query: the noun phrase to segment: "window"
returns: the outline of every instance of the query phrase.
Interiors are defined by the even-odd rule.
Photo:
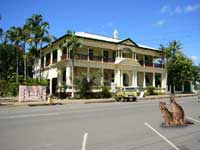
[[[47,67],[50,63],[50,53],[46,55],[46,65]]]
[[[112,55],[113,61],[116,57],[116,51],[114,51],[113,50]]]
[[[42,56],[41,61],[41,68],[43,68],[44,64],[44,56]]]
[[[103,59],[104,61],[108,61],[108,55],[109,55],[108,51],[103,51]]]
[[[66,70],[64,70],[62,74],[62,81],[65,82],[66,80]]]
[[[62,54],[65,55],[67,54],[67,49],[68,48],[64,47]]]
[[[61,58],[62,60],[67,58],[67,48],[65,46],[63,49]]]
[[[53,51],[53,63],[56,63],[57,61],[57,50]]]
[[[89,59],[92,59],[93,57],[93,50],[91,49],[89,49]]]

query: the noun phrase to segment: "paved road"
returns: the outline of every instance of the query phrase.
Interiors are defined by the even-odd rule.
[[[195,150],[200,150],[200,103],[197,102],[197,98],[193,97],[194,98],[177,98],[177,100],[183,107],[187,117],[193,118],[194,125],[183,127],[164,128],[161,126],[162,118],[158,106],[158,100],[132,103],[83,104],[75,104],[59,106],[26,107],[14,107],[10,108],[2,107],[0,109],[0,149],[3,150],[82,150],[82,145],[85,133],[89,133],[86,140],[86,150],[133,150],[137,149],[142,150],[169,150],[173,149],[188,150],[190,149]],[[145,122],[165,138],[169,141],[163,139],[150,128],[144,124]],[[173,143],[176,148],[171,147]],[[167,106],[170,107],[169,103]]]

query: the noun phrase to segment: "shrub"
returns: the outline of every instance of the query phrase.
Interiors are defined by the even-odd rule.
[[[42,85],[40,86],[47,86],[48,85],[48,81],[45,79],[40,79],[42,80],[36,79],[29,78],[31,79],[27,79],[23,84],[25,85],[32,86]]]
[[[110,98],[111,96],[111,94],[108,87],[104,86],[102,88],[102,98]]]
[[[18,94],[18,89],[19,91],[18,87],[19,89],[19,84],[18,84],[15,82],[7,82],[4,80],[0,80],[0,96],[17,96]]]
[[[152,86],[148,86],[147,89],[148,96],[149,95],[155,95],[154,91],[155,89],[156,88]]]
[[[97,95],[93,94],[92,90],[93,86],[97,85],[99,77],[100,76],[99,73],[93,72],[95,73],[86,74],[88,73],[83,73],[79,76],[76,78],[75,79],[75,83],[77,86],[80,93],[78,94],[80,94],[80,98],[96,98],[96,96]]]
[[[9,82],[8,87],[7,96],[17,96],[19,91],[19,84],[18,84],[14,82],[10,83]]]
[[[0,80],[0,96],[6,96],[7,95],[8,83],[4,80]]]

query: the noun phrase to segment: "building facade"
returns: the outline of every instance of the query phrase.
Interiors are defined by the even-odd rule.
[[[100,80],[100,85],[109,86],[113,83],[118,87],[129,86],[140,87],[144,88],[151,85],[152,86],[162,88],[163,91],[167,90],[167,71],[163,62],[162,58],[162,54],[159,50],[139,44],[133,41],[129,38],[122,40],[118,39],[117,34],[118,34],[115,30],[114,34],[114,38],[83,32],[76,32],[75,34],[79,40],[82,46],[76,50],[74,57],[75,62],[74,75],[76,77],[80,76],[81,73],[88,73],[98,71],[102,73],[102,76]],[[71,86],[72,66],[72,62],[69,50],[67,48],[61,49],[60,46],[66,40],[69,35],[64,35],[64,36],[55,41],[49,46],[44,47],[42,50],[43,55],[41,59],[34,68],[34,76],[36,79],[39,75],[40,69],[42,77],[49,80],[49,85],[50,93],[54,93],[58,91],[59,87],[66,86],[68,91]]]

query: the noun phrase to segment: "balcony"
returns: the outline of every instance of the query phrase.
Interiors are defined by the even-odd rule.
[[[75,54],[74,57],[74,59],[79,60],[88,60],[88,55],[86,54]],[[90,57],[89,61],[93,61],[102,62],[102,56],[90,56]],[[103,62],[108,63],[114,63],[115,62],[115,58],[105,58],[104,57]],[[70,59],[72,58],[67,55],[68,54],[63,54],[61,57],[61,60]],[[53,60],[53,63],[56,63],[57,61],[54,62]]]
[[[163,68],[163,65],[159,63],[149,63],[145,62],[145,68],[146,67],[152,67],[159,68]],[[138,61],[141,66],[143,66],[144,64],[144,63],[141,59],[141,61]]]
[[[67,54],[63,54],[61,57],[61,60],[64,60],[68,58],[68,55]]]
[[[48,61],[46,61],[46,66],[49,66],[50,64],[50,60]]]
[[[156,68],[160,68],[165,67],[163,65],[158,63],[154,63],[154,67]]]
[[[104,58],[103,62],[110,63],[114,63],[115,62],[115,58]]]
[[[138,62],[142,67],[144,64],[145,63],[141,60],[138,60]]]
[[[91,56],[90,59],[92,61],[102,61],[102,57],[100,56]]]
[[[75,54],[75,59],[84,60],[88,60],[88,55],[80,54]]]
[[[145,66],[148,67],[153,67],[153,63],[145,63]]]

